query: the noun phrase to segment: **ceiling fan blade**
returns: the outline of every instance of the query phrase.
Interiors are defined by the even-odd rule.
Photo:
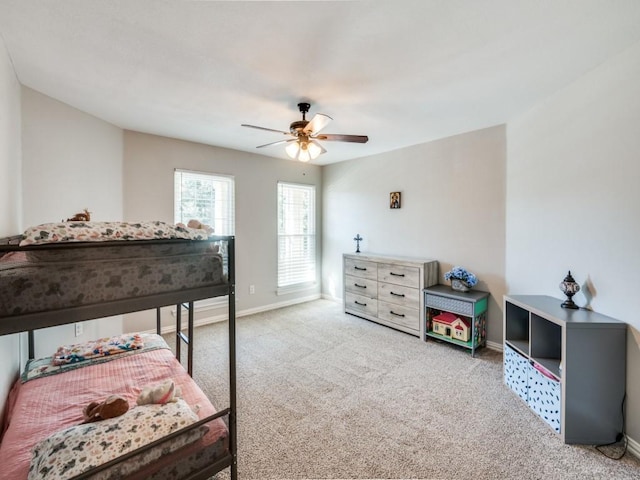
[[[319,140],[336,141],[348,142],[357,143],[368,143],[368,136],[364,135],[355,135],[333,134],[322,134],[312,137]]]
[[[277,142],[272,142],[270,143],[257,146],[256,148],[260,148],[278,145],[281,144],[292,142],[297,140],[297,138],[292,138],[292,139],[276,141]]]
[[[280,133],[287,135],[291,135],[291,133],[289,132],[263,127],[246,124],[241,124],[241,126],[246,127],[262,130]]]
[[[308,135],[312,135],[316,134],[332,121],[332,118],[327,115],[321,114],[319,113],[314,115],[314,116],[308,124],[304,127],[303,132]]]

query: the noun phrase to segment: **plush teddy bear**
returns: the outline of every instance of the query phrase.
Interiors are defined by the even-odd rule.
[[[127,400],[117,395],[111,395],[101,402],[92,402],[88,405],[84,407],[83,412],[84,421],[81,423],[89,423],[101,420],[117,417],[127,412],[129,408],[129,404]]]
[[[210,226],[202,223],[196,219],[192,219],[188,221],[187,227],[195,229],[200,229],[204,230],[210,235],[214,233],[214,229]]]
[[[86,221],[86,222],[90,221],[90,214],[91,212],[87,209],[85,207],[84,211],[76,214],[72,217],[67,219],[67,221]]]
[[[140,393],[137,399],[137,405],[154,404],[164,404],[170,402],[176,402],[181,396],[181,390],[179,386],[176,386],[173,380],[169,379],[159,384],[145,386]]]

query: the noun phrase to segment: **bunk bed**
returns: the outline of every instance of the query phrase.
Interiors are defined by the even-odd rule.
[[[19,236],[0,239],[0,335],[28,332],[29,362],[6,402],[0,453],[5,478],[142,479],[207,479],[227,467],[233,480],[237,478],[235,331],[235,239],[231,236],[210,236],[207,232],[156,222],[141,224],[93,222],[68,222],[35,226]],[[194,304],[197,300],[228,296],[229,332],[229,406],[217,411],[192,378],[194,334]],[[34,360],[34,330],[139,311],[156,309],[156,334],[130,334],[101,343],[100,349],[88,348],[97,355],[78,356],[78,345],[73,355]],[[114,393],[132,405],[125,414],[95,422],[86,419],[86,402]],[[161,307],[176,306],[176,352],[171,352],[161,336]],[[144,388],[170,384],[173,397],[146,405],[138,404]],[[72,451],[82,451],[90,434],[94,448],[100,438],[101,451],[85,451],[81,459]],[[182,345],[186,345],[187,368],[181,365]],[[53,475],[60,462],[66,463],[58,476]],[[57,457],[61,445],[67,448],[66,456]],[[183,308],[189,313],[185,327],[182,321]]]

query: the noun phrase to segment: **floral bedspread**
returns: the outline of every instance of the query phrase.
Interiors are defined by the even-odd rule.
[[[194,240],[205,240],[209,237],[207,230],[190,228],[181,224],[172,225],[165,222],[155,221],[135,223],[125,222],[89,222],[75,221],[73,222],[66,222],[42,224],[28,228],[23,235],[20,246],[33,245],[61,242],[85,242],[131,240],[181,239]]]

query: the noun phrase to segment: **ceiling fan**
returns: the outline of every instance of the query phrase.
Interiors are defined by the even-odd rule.
[[[294,138],[269,143],[255,147],[260,148],[287,143],[286,152],[291,158],[304,162],[316,159],[321,154],[327,152],[316,140],[339,141],[357,143],[366,143],[369,136],[361,135],[325,134],[318,133],[333,119],[326,115],[318,113],[309,121],[306,120],[306,115],[309,111],[310,107],[310,103],[298,103],[298,107],[302,115],[302,120],[295,121],[291,123],[288,132],[269,128],[245,124],[241,126],[280,133]]]

